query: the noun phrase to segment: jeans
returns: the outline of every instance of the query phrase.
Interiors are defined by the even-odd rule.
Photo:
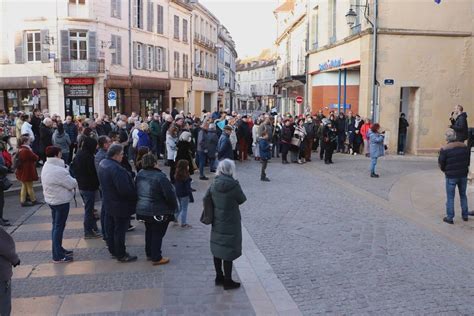
[[[31,202],[37,201],[36,200],[35,193],[33,187],[33,182],[21,182],[20,201],[21,203],[25,203],[26,201],[26,197],[28,196]]]
[[[178,197],[179,203],[179,209],[177,214],[176,215],[176,220],[180,219],[179,218],[180,215],[181,217],[181,224],[184,225],[187,223],[187,213],[189,202],[189,196],[185,196],[187,197]]]
[[[12,307],[11,304],[11,280],[5,281],[1,280],[3,281],[0,281],[0,315],[3,316],[10,316]]]
[[[454,207],[455,191],[457,185],[460,197],[460,201],[462,212],[462,217],[467,219],[468,215],[468,202],[466,194],[467,184],[467,177],[463,177],[461,178],[446,178],[446,192],[447,196],[446,209],[448,219],[453,219],[455,215],[454,211]]]
[[[167,160],[170,168],[170,175],[169,175],[171,183],[173,183],[175,182],[175,178],[174,178],[176,170],[176,164],[174,160]]]
[[[126,256],[125,237],[130,221],[129,217],[119,217],[111,216],[107,214],[106,222],[107,240],[106,240],[109,252],[118,259],[122,258]]]
[[[268,163],[268,161],[266,160],[262,160],[261,167],[261,180],[265,179],[266,177],[266,170]]]
[[[152,147],[153,145],[152,151],[156,156],[160,156],[161,152],[160,140],[158,136],[152,136]]]
[[[371,159],[370,170],[371,174],[375,174],[375,170],[377,163],[377,158],[375,157],[371,157]]]
[[[103,240],[107,240],[107,233],[106,224],[107,212],[103,202],[103,198],[102,191],[99,191],[100,194],[102,199],[102,203],[100,215],[101,227],[101,231],[103,238]]]
[[[406,141],[407,134],[403,133],[401,133],[399,134],[398,143],[398,152],[403,152],[405,151]]]
[[[197,164],[199,167],[200,177],[204,177],[205,176],[204,171],[204,169],[206,161],[207,154],[203,151],[198,151],[197,154]]]
[[[94,208],[95,198],[95,191],[88,191],[80,190],[80,193],[84,203],[84,208],[85,212],[84,217],[84,233],[87,234],[92,234],[94,229],[95,229]]]
[[[161,222],[152,222],[154,223],[145,222],[145,226],[146,230],[145,235],[145,248],[146,256],[150,258],[153,261],[160,261],[162,258],[161,245],[162,247],[162,240],[166,233],[169,224],[169,220],[165,220]]]
[[[69,163],[69,154],[70,156],[69,152],[65,153],[63,152],[61,156],[62,159],[67,166]]]
[[[215,155],[213,156],[208,156],[209,162],[210,171],[212,172],[216,172],[215,171],[217,167]]]
[[[63,259],[65,256],[64,249],[62,246],[63,235],[69,213],[70,205],[69,203],[58,205],[50,205],[52,212],[52,256],[55,261]]]

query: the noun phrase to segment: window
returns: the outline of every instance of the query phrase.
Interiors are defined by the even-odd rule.
[[[329,0],[329,24],[328,28],[329,32],[329,41],[332,45],[336,40],[336,32],[337,12],[336,8],[337,6],[337,0]]]
[[[152,70],[153,68],[153,46],[147,46],[147,68],[148,70]]]
[[[139,28],[143,28],[143,0],[133,0],[133,26]]]
[[[199,18],[196,14],[195,19],[195,24],[194,22],[195,30],[195,37],[196,39],[199,33]]]
[[[207,21],[205,23],[204,36],[207,40],[209,37],[209,25]]]
[[[183,29],[182,38],[183,42],[188,42],[188,21],[185,19],[183,19]]]
[[[70,31],[69,35],[70,47],[70,59],[73,60],[87,60],[87,32],[83,31]]]
[[[157,5],[157,33],[162,34],[164,34],[164,19],[163,6],[159,5]]]
[[[179,52],[174,52],[174,76],[175,78],[179,78],[180,68],[179,70],[180,60],[180,56]]]
[[[72,4],[85,4],[85,0],[69,0],[69,3]]]
[[[313,11],[311,25],[311,49],[317,49],[318,47],[318,41],[319,21],[319,15],[318,8],[315,8]]]
[[[143,46],[141,43],[137,43],[136,48],[136,65],[138,69],[142,69],[143,67]]]
[[[175,15],[174,18],[174,39],[180,40],[179,39],[179,17]]]
[[[187,54],[183,54],[183,78],[188,78],[188,56]]]
[[[165,49],[162,47],[155,47],[155,69],[158,71],[164,71],[166,70]]]
[[[153,32],[154,22],[154,4],[150,1],[148,1],[147,4],[147,31],[152,32]]]
[[[26,34],[27,50],[27,60],[30,61],[41,61],[41,39],[40,41],[41,36],[39,31],[37,32],[27,32]]]
[[[112,54],[111,52],[112,58],[112,64],[117,65],[121,65],[121,37],[116,35],[112,35],[111,42]]]
[[[112,17],[116,18],[121,19],[121,0],[111,0],[111,17]]]

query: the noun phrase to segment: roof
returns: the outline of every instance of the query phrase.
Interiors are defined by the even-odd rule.
[[[244,63],[238,62],[238,64],[236,66],[236,71],[248,71],[261,68],[272,66],[276,65],[276,60],[270,60],[268,61],[254,61],[250,63]]]
[[[238,61],[238,63],[244,64],[259,61],[269,61],[274,60],[278,57],[274,49],[270,48],[267,48],[262,50],[260,54],[257,56],[255,56],[244,58]]]
[[[295,4],[295,0],[287,0],[277,8],[274,11],[274,13],[287,12],[292,11],[294,8]]]

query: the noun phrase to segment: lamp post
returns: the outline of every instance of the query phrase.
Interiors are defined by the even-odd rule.
[[[357,15],[356,11],[352,8],[360,9],[358,8],[364,8],[364,16],[367,21],[372,27],[373,31],[372,54],[372,76],[371,80],[372,90],[371,110],[372,122],[378,121],[377,96],[377,80],[376,76],[377,64],[378,24],[378,0],[373,0],[373,20],[369,19],[369,5],[351,5],[349,10],[347,14],[345,15],[348,26],[353,27],[356,21]]]

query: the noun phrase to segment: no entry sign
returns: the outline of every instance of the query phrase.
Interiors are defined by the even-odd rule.
[[[302,104],[303,102],[303,97],[302,96],[298,96],[297,98],[296,96],[296,101],[298,104]]]

